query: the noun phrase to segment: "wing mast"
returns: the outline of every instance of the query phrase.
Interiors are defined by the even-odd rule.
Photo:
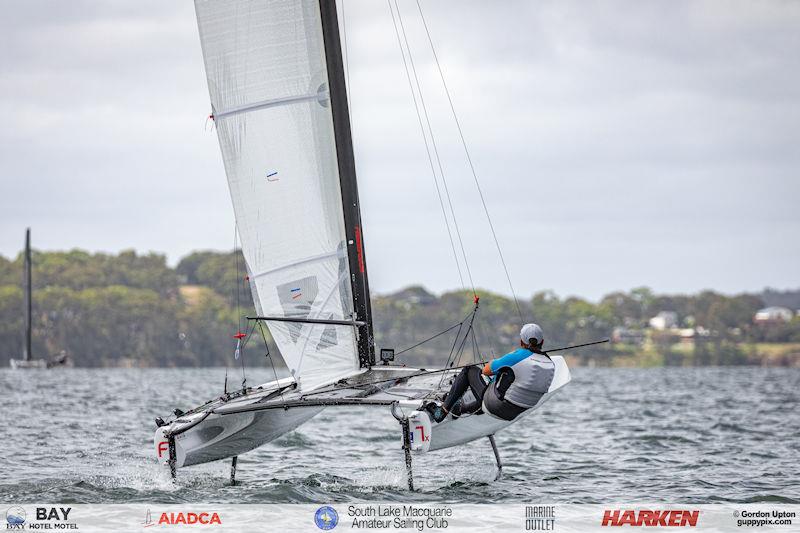
[[[319,0],[321,20],[327,67],[329,88],[343,209],[354,307],[354,320],[364,324],[357,326],[359,363],[361,367],[369,367],[375,363],[374,342],[368,279],[362,226],[347,96],[347,92],[340,39],[336,4],[336,0]]]

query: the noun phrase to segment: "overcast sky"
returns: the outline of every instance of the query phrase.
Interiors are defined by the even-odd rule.
[[[422,0],[426,15],[517,292],[524,297],[545,288],[595,299],[610,291],[647,285],[659,292],[692,292],[706,288],[728,292],[800,286],[800,2],[577,2]],[[4,1],[0,34],[0,254],[11,258],[21,249],[24,228],[31,225],[36,249],[114,251],[130,248],[166,253],[172,263],[193,249],[231,249],[235,226],[215,132],[205,127],[210,107],[193,7],[191,1],[68,2]],[[386,2],[378,0],[345,0],[354,138],[371,286],[384,293],[416,282],[440,293],[459,284]],[[476,286],[509,293],[424,36],[413,0],[399,0],[417,63]]]

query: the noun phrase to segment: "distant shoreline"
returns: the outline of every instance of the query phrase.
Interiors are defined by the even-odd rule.
[[[434,339],[398,357],[398,361],[416,367],[443,367],[451,353],[460,362],[501,356],[518,346],[521,321],[533,321],[543,326],[547,347],[574,345],[611,337],[613,343],[567,353],[574,366],[646,367],[657,366],[709,366],[713,365],[800,366],[800,290],[774,291],[730,296],[708,291],[692,295],[657,294],[645,287],[608,294],[596,303],[577,297],[562,298],[546,290],[515,302],[506,296],[477,288],[480,299],[475,321],[474,342],[458,342],[462,353],[452,353],[457,326],[475,307],[473,292],[464,290],[435,294],[418,285],[392,293],[371,296],[376,350],[391,347],[399,352],[429,338]],[[116,254],[93,254],[81,251],[51,252],[32,251],[33,277],[32,354],[35,359],[65,353],[77,367],[196,368],[234,362],[235,334],[248,328],[246,317],[254,314],[249,281],[244,277],[242,253],[196,252],[185,257],[173,268],[163,255],[127,251]],[[24,341],[22,260],[0,258],[0,367],[8,367],[10,358],[20,358]],[[265,327],[267,347],[260,338],[246,344],[242,352],[248,366],[264,366],[265,352],[280,353]]]

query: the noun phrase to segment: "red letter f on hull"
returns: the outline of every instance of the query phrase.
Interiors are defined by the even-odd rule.
[[[158,457],[161,458],[163,452],[168,451],[168,441],[160,441],[158,444],[157,449]]]

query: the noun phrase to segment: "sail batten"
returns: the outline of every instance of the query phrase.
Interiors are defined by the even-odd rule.
[[[257,278],[275,273],[282,270],[295,267],[301,264],[322,261],[335,257],[343,257],[343,251],[337,250],[338,251],[321,254],[311,257],[300,259],[293,263],[279,266],[272,268],[272,269],[253,274],[252,277]]]
[[[238,114],[265,108],[304,102],[311,101],[324,101],[328,99],[327,91],[322,91],[316,93],[290,96],[259,102],[244,106],[216,113],[213,116],[215,120]]]
[[[260,316],[286,317],[298,320],[266,322],[285,362],[303,390],[309,390],[358,372],[363,360],[359,358],[359,342],[367,319],[354,295],[352,268],[356,248],[350,244],[352,217],[343,193],[354,179],[354,175],[342,180],[341,132],[336,130],[334,108],[338,97],[331,86],[320,0],[195,0],[195,4],[210,96],[221,150],[256,309]],[[352,327],[323,321],[352,321]]]

